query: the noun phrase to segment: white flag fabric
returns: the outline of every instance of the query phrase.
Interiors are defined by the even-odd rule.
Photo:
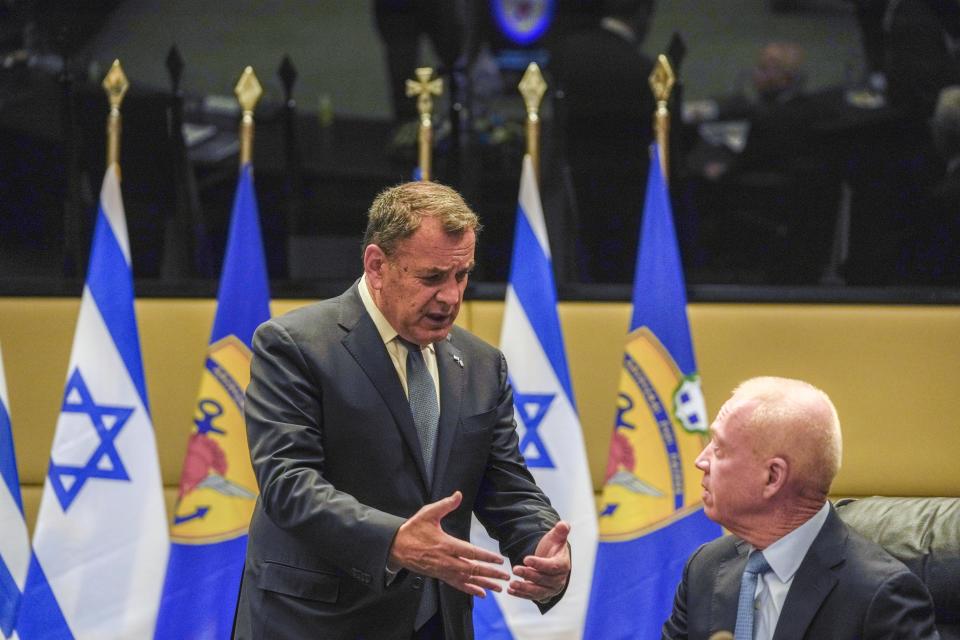
[[[100,196],[100,203],[63,400],[56,429],[33,542],[34,558],[29,571],[17,630],[23,640],[38,638],[119,639],[151,638],[155,622],[169,546],[161,477],[146,391],[134,307],[133,283],[128,238],[116,164],[107,169]]]
[[[512,385],[521,451],[538,484],[545,492],[562,518],[571,524],[570,544],[573,552],[571,582],[562,600],[543,616],[533,603],[502,593],[475,600],[474,621],[477,640],[504,639],[581,639],[587,609],[597,541],[597,528],[594,499],[582,433],[574,401],[557,309],[557,296],[544,217],[531,159],[528,155],[524,159],[511,268],[506,298],[500,345],[506,357]],[[496,545],[474,518],[472,540],[479,545],[496,550]]]
[[[21,603],[30,559],[29,537],[23,511],[19,480],[16,463],[8,396],[4,371],[2,353],[0,348],[0,635],[4,638],[18,638],[15,626]]]

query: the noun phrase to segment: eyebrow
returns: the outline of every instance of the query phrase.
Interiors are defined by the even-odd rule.
[[[415,270],[416,275],[429,275],[444,274],[452,272],[458,273],[463,272],[472,272],[477,262],[473,261],[468,265],[461,269],[445,269],[438,267],[425,267],[421,270]]]
[[[708,429],[712,439],[716,442],[722,442],[723,440],[719,435],[716,429],[711,425]]]

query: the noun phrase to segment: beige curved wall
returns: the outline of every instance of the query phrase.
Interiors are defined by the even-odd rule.
[[[768,374],[805,378],[832,395],[843,422],[845,440],[844,465],[833,489],[836,495],[960,495],[960,420],[956,417],[960,374],[960,307],[740,304],[692,304],[688,311],[709,412],[714,413],[736,383],[750,376]],[[42,298],[0,298],[0,330],[18,461],[28,521],[33,523],[46,468],[79,306],[78,299]],[[172,500],[191,426],[195,396],[215,306],[214,300],[140,299],[137,308],[149,394],[168,500]],[[622,348],[630,311],[629,303],[566,302],[560,308],[574,388],[580,411],[595,487],[599,488],[606,462]],[[460,323],[494,344],[498,341],[503,303],[474,301],[464,305]],[[307,301],[274,301],[273,313],[282,313]]]

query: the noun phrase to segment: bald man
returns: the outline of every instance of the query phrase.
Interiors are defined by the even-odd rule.
[[[695,461],[702,474],[704,513],[733,533],[704,545],[689,558],[676,593],[673,612],[663,627],[662,638],[704,638],[718,631],[735,631],[735,637],[762,640],[788,638],[873,639],[937,639],[931,598],[921,580],[883,549],[844,525],[827,498],[841,462],[841,430],[836,410],[826,394],[806,382],[763,376],[743,382],[721,409],[710,429],[711,440]],[[738,601],[745,600],[738,613]]]

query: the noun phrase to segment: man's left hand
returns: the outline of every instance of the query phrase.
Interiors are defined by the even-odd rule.
[[[507,592],[511,595],[543,603],[548,601],[563,590],[568,580],[571,569],[571,560],[567,539],[570,532],[570,525],[562,520],[554,526],[539,542],[534,554],[526,557],[523,565],[514,567],[512,572],[521,579],[510,581]]]

